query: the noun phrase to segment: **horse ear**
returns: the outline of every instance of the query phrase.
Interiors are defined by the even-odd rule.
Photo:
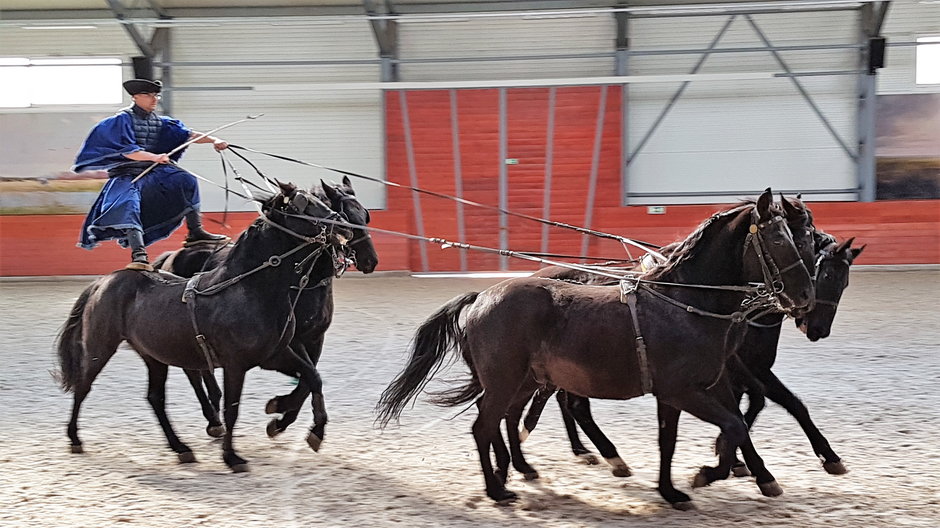
[[[800,210],[795,206],[786,198],[785,198],[781,192],[780,197],[780,201],[783,207],[785,214],[788,218],[795,217],[800,214]]]
[[[861,254],[865,247],[867,247],[867,244],[864,244],[864,245],[858,248],[854,248],[850,249],[849,254],[850,262],[855,260],[855,258],[857,258],[859,254]]]
[[[296,192],[296,186],[289,182],[284,183],[276,179],[275,180],[281,191],[285,196],[289,196]]]
[[[351,191],[352,186],[351,181],[347,175],[344,175],[342,182],[344,186],[349,187]]]
[[[756,210],[760,218],[763,219],[770,216],[770,208],[773,201],[773,196],[771,188],[769,186],[757,200],[756,206]]]
[[[335,201],[341,197],[341,193],[333,186],[324,182],[321,178],[321,185],[327,197],[331,201]]]
[[[802,199],[802,193],[798,193],[796,196],[797,201]]]
[[[838,252],[842,252],[845,251],[850,248],[852,243],[855,239],[855,237],[851,237],[839,245],[837,249]]]

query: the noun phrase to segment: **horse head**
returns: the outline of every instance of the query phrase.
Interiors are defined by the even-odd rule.
[[[797,247],[787,221],[784,217],[787,208],[790,204],[780,207],[775,206],[771,189],[767,188],[753,205],[751,209],[744,250],[745,255],[752,253],[756,259],[745,258],[745,270],[752,270],[755,263],[759,270],[755,273],[776,295],[780,307],[789,312],[800,311],[811,305],[814,298],[813,284],[809,272],[804,264],[804,259]],[[813,245],[807,238],[804,242],[811,251]]]
[[[816,301],[815,308],[804,316],[795,318],[796,325],[813,342],[829,336],[834,318],[842,295],[849,282],[849,275],[850,267],[854,260],[864,249],[864,245],[858,248],[850,247],[855,238],[851,238],[840,244],[832,243],[821,251],[816,266]]]
[[[785,218],[796,248],[808,273],[812,276],[815,272],[815,264],[818,247],[815,243],[816,230],[814,225],[812,213],[801,200],[800,194],[793,198],[785,198],[781,193],[780,202]]]
[[[371,220],[370,212],[356,198],[351,182],[345,175],[341,184],[327,184],[321,180],[321,187],[327,200],[331,205],[332,209],[339,213],[350,223],[363,227],[352,229],[352,241],[348,243],[349,256],[355,264],[357,269],[365,274],[373,272],[379,261],[370,233],[364,228]]]
[[[311,192],[297,188],[294,184],[277,182],[280,189],[278,193],[265,201],[261,207],[267,222],[275,225],[298,238],[313,238],[323,235],[327,244],[344,245],[353,235],[352,231],[346,227],[319,221],[323,220],[341,220],[340,215]]]

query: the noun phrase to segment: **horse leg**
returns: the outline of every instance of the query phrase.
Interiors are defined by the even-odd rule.
[[[590,399],[568,393],[567,398],[567,406],[563,407],[575,420],[596,447],[607,462],[612,468],[612,474],[617,477],[629,477],[633,473],[619,455],[616,448],[596,424],[590,410]]]
[[[560,390],[556,392],[556,399],[560,408],[563,421],[572,451],[574,455],[580,458],[590,465],[594,465],[598,464],[598,458],[584,446],[579,437],[575,421],[568,406],[568,395],[566,391]]]
[[[520,442],[524,442],[537,425],[545,405],[552,394],[555,390],[555,386],[543,386],[536,391],[532,399],[525,417],[523,421],[523,428],[519,432]]]
[[[281,417],[272,419],[269,423],[266,430],[269,437],[273,438],[283,432],[290,425],[296,421],[303,404],[310,392],[304,384],[298,384],[296,388],[288,395],[277,396],[268,401],[265,410],[267,414],[283,413]],[[319,358],[323,343],[323,335],[311,343],[311,347],[307,347],[298,337],[293,340],[290,346],[301,358],[308,357],[315,368]],[[311,350],[316,350],[315,356],[316,360],[312,358]]]
[[[150,404],[167,439],[169,446],[177,455],[180,463],[190,463],[197,461],[191,449],[180,440],[173,429],[166,413],[165,405],[166,397],[166,385],[168,366],[147,356],[142,356],[147,367],[148,373],[148,388],[147,399]]]
[[[300,381],[297,388],[290,394],[312,394],[311,403],[314,420],[306,439],[307,443],[314,451],[318,451],[325,437],[325,427],[328,421],[328,417],[322,392],[322,379],[315,366],[311,363],[306,355],[300,356],[290,347],[286,347],[282,360],[284,365],[288,365],[293,370],[300,374]]]
[[[201,370],[201,376],[207,392],[209,401],[218,414],[221,410],[222,391],[214,375],[214,370]]]
[[[762,386],[760,387],[748,387],[745,392],[735,388],[734,393],[737,407],[739,408],[744,393],[748,393],[748,408],[744,415],[744,419],[749,431],[755,421],[757,416],[765,406],[765,400]],[[737,458],[737,450],[732,463],[732,472],[735,477],[746,477],[752,475],[745,464]],[[715,446],[715,453],[720,455],[724,440],[723,436],[719,434],[716,439]]]
[[[67,433],[71,442],[71,453],[84,453],[83,444],[78,435],[78,418],[83,401],[89,393],[93,382],[116,351],[121,341],[120,337],[112,336],[112,338],[104,343],[97,343],[88,338],[86,346],[84,366],[81,379],[73,389],[73,404],[69,422],[67,428]]]
[[[671,474],[671,465],[675,450],[677,435],[677,429],[680,415],[680,411],[657,398],[657,409],[659,425],[660,468],[659,479],[657,490],[663,498],[675,508],[681,510],[695,509],[690,497],[673,486]]]
[[[528,464],[521,449],[521,439],[518,427],[522,413],[536,386],[533,380],[531,387],[523,387],[518,394],[506,414],[506,427],[511,459],[513,467],[519,472],[523,474],[526,480],[534,480],[539,478],[538,472]],[[509,470],[505,467],[503,475],[505,477]]]
[[[247,461],[236,454],[233,445],[233,436],[234,426],[238,416],[240,400],[245,377],[245,371],[238,368],[227,367],[223,369],[224,385],[224,407],[225,433],[223,439],[223,460],[230,469],[236,473],[248,471]]]
[[[221,437],[224,433],[224,429],[219,418],[217,407],[213,405],[203,388],[203,380],[202,371],[183,369],[192,388],[201,406],[202,412],[208,423],[206,430],[207,434],[216,438]]]
[[[485,393],[476,401],[479,411],[478,416],[473,425],[472,430],[477,447],[485,483],[487,496],[499,503],[509,502],[517,498],[516,494],[506,489],[504,483],[498,477],[493,468],[490,456],[490,447],[493,446],[498,459],[502,448],[507,468],[509,455],[500,433],[500,423],[506,412],[505,398],[496,397],[493,393]]]
[[[800,424],[809,440],[816,455],[822,460],[824,469],[831,474],[844,474],[848,471],[841,459],[830,446],[829,442],[816,426],[810,417],[808,410],[801,400],[792,393],[772,372],[768,371],[760,377],[765,385],[767,396],[773,401],[784,407]]]
[[[762,493],[766,496],[775,496],[781,494],[782,490],[757,453],[751,442],[743,417],[738,409],[730,386],[727,382],[727,378],[723,377],[724,382],[717,387],[708,391],[696,391],[683,395],[677,402],[677,406],[702,420],[720,427],[724,441],[720,447],[719,465],[715,467],[703,466],[693,481],[693,487],[704,487],[717,480],[723,480],[729,476],[737,448],[741,448],[748,469],[753,474]]]

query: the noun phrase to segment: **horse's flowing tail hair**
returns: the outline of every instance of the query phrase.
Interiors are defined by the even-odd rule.
[[[471,292],[454,298],[436,311],[418,328],[413,341],[411,358],[403,370],[383,392],[376,406],[377,416],[376,420],[383,428],[394,418],[398,417],[404,408],[425,386],[442,367],[444,358],[448,351],[459,346],[463,339],[463,332],[457,323],[463,308],[475,302],[480,292]]]
[[[85,308],[94,288],[90,286],[80,295],[72,309],[70,314],[57,339],[57,347],[59,359],[59,369],[54,375],[64,392],[71,392],[82,379],[84,367],[83,322],[83,316]]]

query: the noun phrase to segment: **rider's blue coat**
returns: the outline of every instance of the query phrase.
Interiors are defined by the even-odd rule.
[[[143,231],[145,245],[169,236],[180,224],[186,214],[199,208],[199,192],[196,180],[189,172],[172,165],[159,165],[137,182],[131,181],[145,169],[123,155],[143,149],[137,142],[130,109],[126,109],[97,123],[83,144],[72,170],[78,172],[89,170],[108,170],[110,176],[85,220],[79,242],[80,247],[91,249],[103,240],[116,239],[124,246],[124,229],[135,228]],[[162,115],[162,124],[155,145],[149,150],[157,154],[169,152],[187,141],[191,131],[179,121]],[[170,156],[175,162],[182,156],[182,150]]]

